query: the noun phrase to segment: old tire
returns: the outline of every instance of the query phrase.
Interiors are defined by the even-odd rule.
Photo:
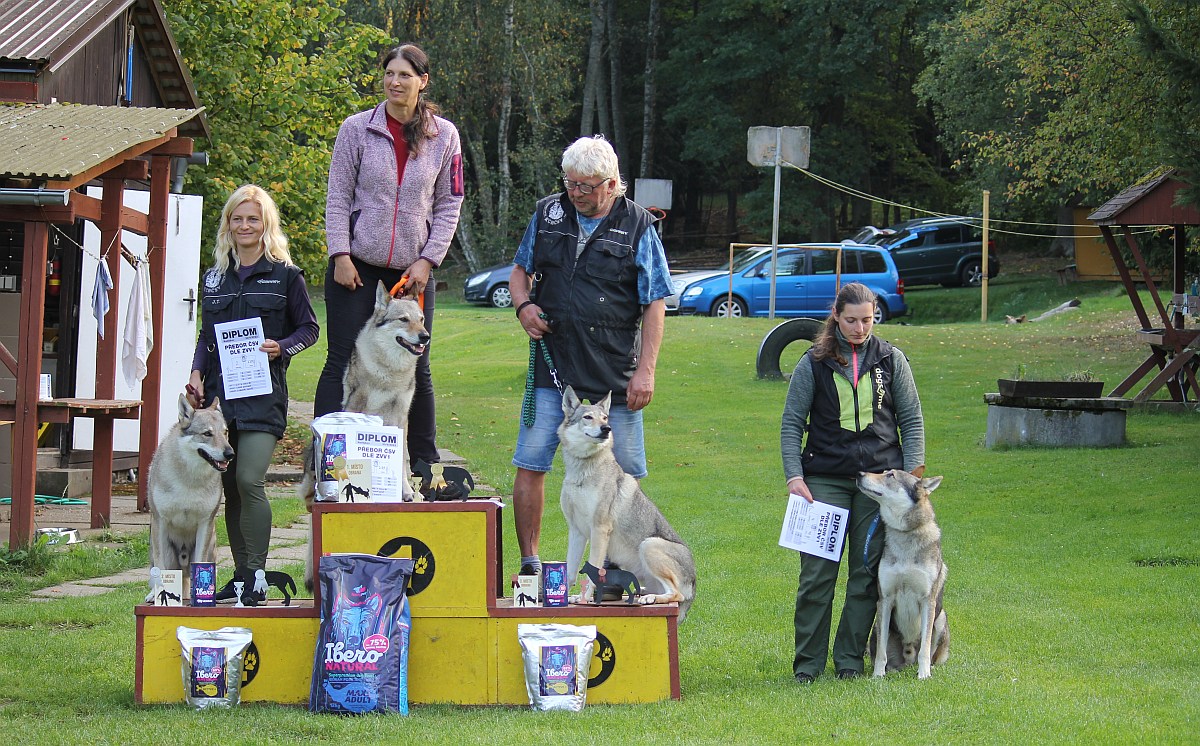
[[[793,342],[800,341],[812,342],[823,326],[823,322],[809,318],[796,318],[784,322],[775,327],[764,337],[758,352],[756,365],[758,378],[763,379],[772,378],[777,379],[783,377],[780,366],[782,354],[787,346]]]

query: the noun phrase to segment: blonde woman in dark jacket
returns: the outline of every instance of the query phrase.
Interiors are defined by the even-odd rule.
[[[406,277],[403,294],[423,300],[426,330],[432,330],[435,295],[431,272],[443,262],[456,229],[464,194],[461,149],[458,131],[424,95],[429,82],[429,58],[416,45],[407,44],[391,49],[382,61],[385,100],[371,109],[348,117],[341,127],[335,143],[328,181],[326,228],[329,262],[325,285],[328,355],[315,392],[314,414],[318,416],[342,409],[342,379],[357,335],[373,310],[375,288],[380,280],[390,289]],[[409,416],[408,446],[411,459],[437,462],[434,396],[427,349],[418,362],[415,394]]]

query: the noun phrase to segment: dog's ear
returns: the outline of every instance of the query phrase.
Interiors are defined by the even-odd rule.
[[[214,397],[213,401],[209,408],[213,409],[220,412],[220,402],[219,397]]]
[[[943,479],[942,475],[921,480],[921,483],[927,493],[930,493],[937,489]]]
[[[612,392],[610,391],[596,404],[606,416],[608,415],[611,403]]]
[[[375,311],[378,312],[387,308],[391,300],[391,296],[387,287],[381,279],[377,284],[375,304]]]
[[[563,393],[562,408],[565,416],[569,417],[582,403],[574,391],[572,386],[568,384],[565,388]]]
[[[178,404],[179,422],[186,424],[190,422],[194,415],[195,410],[188,400],[186,395],[181,393],[178,399]]]
[[[924,464],[921,464],[911,470],[911,474],[919,479],[922,478],[926,468]]]

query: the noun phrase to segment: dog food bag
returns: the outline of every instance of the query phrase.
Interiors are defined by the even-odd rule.
[[[213,707],[229,708],[237,705],[240,700],[240,690],[243,671],[243,654],[252,641],[252,630],[242,627],[224,627],[214,631],[208,631],[179,626],[176,632],[181,645],[182,659],[181,668],[185,697],[188,704],[198,709]]]
[[[211,562],[195,562],[190,565],[191,605],[195,607],[208,607],[215,606],[216,580],[216,564]]]
[[[560,562],[542,561],[542,581],[543,603],[544,607],[564,607],[568,606],[569,582],[567,575],[567,562]]]
[[[344,714],[375,712],[408,713],[407,675],[411,617],[406,591],[414,566],[413,560],[381,557],[365,554],[335,554],[320,558],[318,573],[321,592],[321,618],[315,653],[309,707],[311,711]]]
[[[597,631],[595,625],[546,624],[518,624],[518,638],[522,651],[526,684],[532,710],[544,710],[582,711],[586,701],[586,692]]]

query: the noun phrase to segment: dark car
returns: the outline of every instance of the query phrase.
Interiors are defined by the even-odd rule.
[[[488,305],[498,308],[508,308],[512,306],[512,299],[509,287],[509,281],[511,273],[515,265],[508,263],[487,268],[466,278],[464,285],[464,298],[467,302]]]
[[[944,217],[915,219],[891,226],[892,234],[885,237],[875,237],[871,242],[888,250],[905,285],[940,284],[947,286],[978,286],[982,280],[982,232],[979,219],[964,217]],[[994,241],[988,241],[988,278],[995,277],[999,271],[999,261],[995,253]]]

